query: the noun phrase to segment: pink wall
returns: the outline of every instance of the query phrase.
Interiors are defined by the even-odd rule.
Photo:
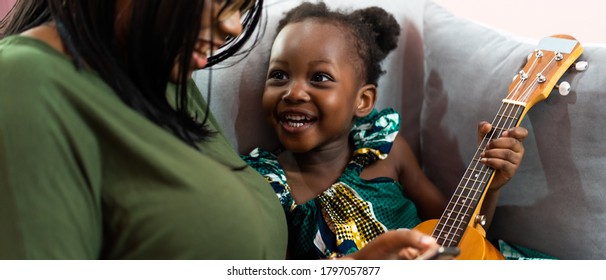
[[[573,5],[569,0],[537,0],[533,1],[521,0],[493,1],[467,0],[433,0],[450,10],[456,15],[464,17],[513,33],[514,35],[525,36],[532,38],[539,38],[558,33],[566,33],[574,36],[582,42],[606,43],[606,37],[600,24],[603,20],[603,12],[606,8],[606,4],[596,0],[575,0]],[[0,0],[0,19],[5,15],[16,0]]]
[[[0,18],[3,18],[10,9],[15,2],[17,0],[0,0]]]
[[[606,8],[606,2],[591,0],[536,0],[532,1],[522,0],[488,1],[476,0],[433,0],[448,9],[456,15],[473,20],[506,31],[515,35],[537,39],[554,34],[568,34],[573,36],[583,43],[606,43],[606,34],[603,28],[604,17],[603,12]]]

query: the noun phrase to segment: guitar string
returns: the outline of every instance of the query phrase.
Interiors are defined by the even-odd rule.
[[[468,169],[469,176],[464,186],[461,188],[463,193],[459,194],[456,201],[451,200],[449,204],[454,203],[456,206],[462,196],[465,199],[461,200],[464,204],[468,199],[477,200],[481,199],[481,192],[478,192],[476,184],[482,185],[485,180],[486,182],[489,172],[489,167],[479,161],[479,153],[485,151],[485,147],[488,143],[486,142],[495,138],[495,135],[500,135],[506,129],[502,129],[502,127],[507,128],[514,127],[516,119],[512,117],[511,112],[515,116],[519,114],[520,110],[523,106],[507,102],[504,109],[502,104],[493,122],[494,123],[496,122],[495,128],[490,135],[487,134],[482,141],[483,145],[481,146],[484,148],[478,150],[474,156],[476,160],[475,165],[472,170]],[[452,245],[456,236],[456,231],[453,235],[452,231],[457,228],[461,228],[463,222],[460,218],[461,213],[459,211],[457,219],[460,223],[456,226],[452,225],[447,235],[441,234],[442,236],[448,244],[441,244],[444,246]],[[514,99],[515,94],[519,92],[520,88],[526,80],[521,78],[508,95],[506,99]],[[522,100],[527,101],[528,96],[534,90],[529,90],[538,83],[538,76],[536,78],[522,95]],[[468,194],[467,195],[463,195],[464,191],[468,188],[467,183],[469,183],[470,179],[474,180]],[[502,117],[499,118],[499,113],[505,116],[510,116],[504,119],[505,125],[501,126]],[[464,216],[468,216],[474,213],[469,213],[471,209],[468,206],[465,210]],[[536,57],[529,68],[530,73],[538,60]],[[484,174],[478,181],[478,173]],[[551,60],[544,69],[546,69],[553,60]],[[479,164],[482,170],[476,170]],[[450,218],[451,213],[445,217]],[[443,233],[443,226],[440,232]],[[511,105],[514,109],[510,109]],[[466,179],[464,177],[461,182]],[[494,121],[498,119],[498,122]],[[435,235],[435,229],[434,231],[434,237]],[[465,229],[463,229],[462,234]]]

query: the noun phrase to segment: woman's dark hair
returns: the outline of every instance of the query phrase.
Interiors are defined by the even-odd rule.
[[[206,128],[205,122],[197,120],[188,109],[187,77],[192,55],[182,55],[192,53],[198,38],[204,6],[204,0],[179,0],[133,1],[127,12],[130,16],[129,25],[124,29],[126,42],[116,36],[115,22],[116,12],[115,1],[101,0],[19,0],[7,18],[9,23],[4,35],[18,33],[44,22],[54,21],[66,49],[77,67],[87,66],[97,72],[103,80],[111,86],[125,103],[162,127],[167,127],[177,136],[187,143],[195,147],[195,143],[203,140],[214,133]],[[236,38],[229,38],[224,51],[209,59],[209,66],[217,63],[236,53],[255,30],[261,16],[263,0],[249,0],[242,7],[252,6],[243,18],[243,33]],[[174,107],[168,102],[166,92],[171,71],[176,61],[180,66]],[[228,6],[234,0],[225,0],[223,7]]]
[[[35,0],[23,1],[19,0],[9,11],[4,18],[0,20],[0,38],[10,35],[19,33],[36,26],[49,22],[51,17],[46,0]]]
[[[376,7],[372,7],[355,10],[349,13],[341,11],[332,11],[327,8],[326,4],[322,2],[314,4],[306,2],[289,11],[279,23],[277,29],[278,34],[288,23],[301,22],[308,19],[320,20],[336,24],[343,27],[350,35],[355,50],[361,62],[357,67],[363,72],[359,73],[366,79],[366,83],[377,85],[379,77],[384,73],[381,67],[380,63],[391,51],[397,47],[398,39],[400,32],[400,26],[393,16],[382,8]]]

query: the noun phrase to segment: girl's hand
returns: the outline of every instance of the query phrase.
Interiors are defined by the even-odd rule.
[[[528,130],[522,127],[515,127],[503,132],[500,137],[491,141],[486,147],[485,151],[480,155],[483,161],[486,165],[495,169],[495,176],[489,190],[497,190],[500,188],[513,177],[519,167],[524,155],[524,147],[522,142],[528,135]],[[482,141],[485,135],[489,133],[492,127],[490,123],[483,121],[478,125],[478,131],[479,141]]]

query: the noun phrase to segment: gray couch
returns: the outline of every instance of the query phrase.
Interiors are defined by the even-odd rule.
[[[412,146],[429,178],[447,195],[452,194],[477,147],[476,131],[479,120],[492,120],[508,90],[513,77],[525,63],[527,55],[536,48],[539,38],[519,38],[453,15],[429,0],[409,0],[354,1],[332,0],[327,2],[331,7],[351,8],[373,5],[382,6],[394,14],[403,27],[398,49],[390,55],[384,65],[387,72],[379,82],[378,108],[393,107],[402,114],[402,134]],[[521,123],[530,133],[525,143],[526,156],[515,178],[503,189],[489,236],[535,249],[563,259],[606,259],[606,186],[601,185],[606,181],[606,146],[602,142],[606,129],[602,122],[606,117],[606,45],[586,44],[581,59],[590,62],[586,72],[567,72],[562,79],[571,83],[572,91],[565,97],[554,92],[544,101],[534,106]],[[266,31],[260,35],[258,45],[249,56],[235,59],[213,70],[211,108],[234,146],[244,154],[257,145],[270,149],[277,145],[271,129],[265,124],[260,103],[271,42],[277,21],[285,11],[299,4],[301,0],[267,0]],[[193,75],[204,93],[209,85],[209,71],[199,71]]]

